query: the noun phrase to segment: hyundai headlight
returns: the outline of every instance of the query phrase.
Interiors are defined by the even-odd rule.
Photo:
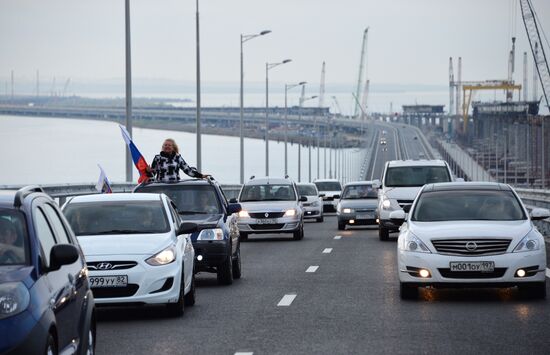
[[[410,233],[405,236],[407,237],[402,238],[399,244],[399,249],[403,251],[415,252],[422,253],[431,253],[430,251],[424,243],[418,238],[414,235]]]
[[[213,229],[205,229],[201,230],[197,239],[198,240],[223,240],[223,230],[220,228],[217,228]]]
[[[542,239],[534,232],[532,231],[526,235],[518,244],[515,248],[513,252],[528,252],[538,250],[540,250],[542,244],[540,239]]]
[[[250,217],[248,212],[244,210],[241,210],[238,214],[239,217],[242,218],[248,218]]]
[[[290,209],[286,211],[284,215],[286,217],[295,216],[297,213],[296,209]]]
[[[146,262],[150,265],[155,266],[159,266],[168,264],[173,262],[176,258],[176,250],[174,246],[170,246],[153,256],[147,259]]]
[[[0,319],[7,318],[13,316],[22,312],[28,307],[30,300],[30,295],[27,289],[22,282],[11,282],[10,283],[0,284]]]

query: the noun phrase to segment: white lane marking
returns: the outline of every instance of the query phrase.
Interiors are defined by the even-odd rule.
[[[233,355],[253,355],[253,352],[237,352]]]
[[[548,267],[546,270],[546,277],[550,278],[550,270]]]
[[[306,273],[312,273],[316,272],[319,267],[320,266],[309,266],[307,270],[306,269]]]
[[[277,305],[278,306],[290,306],[297,295],[295,294],[285,294],[282,299],[281,299]]]
[[[327,254],[332,252],[332,248],[325,248],[322,253],[327,253]]]
[[[337,235],[333,237],[335,238],[334,239],[338,240],[342,238],[342,236],[341,235]]]

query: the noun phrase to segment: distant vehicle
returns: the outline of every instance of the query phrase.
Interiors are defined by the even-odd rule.
[[[382,179],[381,191],[378,201],[379,239],[383,241],[388,240],[390,231],[397,231],[399,227],[391,222],[389,216],[392,211],[402,209],[404,206],[411,205],[417,193],[424,184],[442,182],[448,182],[452,181],[452,173],[447,163],[442,160],[409,160],[403,161],[395,160],[386,162]]]
[[[237,223],[237,213],[242,209],[239,204],[228,203],[221,186],[213,179],[188,179],[173,183],[147,183],[136,187],[133,192],[142,193],[164,193],[172,199],[176,207],[181,220],[197,223],[199,230],[191,234],[191,238],[195,252],[195,272],[214,272],[217,276],[218,283],[226,285],[231,284],[233,280],[241,278],[241,261],[239,233]]]
[[[414,136],[413,140],[414,138],[414,140],[418,140],[418,136]]]
[[[342,191],[342,186],[340,182],[336,179],[318,179],[313,182],[317,187],[319,194],[323,194],[323,207],[324,211],[335,211],[339,200],[340,195]]]
[[[63,205],[63,210],[82,246],[86,259],[92,290],[97,304],[106,305],[166,304],[168,311],[175,316],[183,316],[184,308],[195,304],[194,251],[189,234],[197,228],[196,224],[181,222],[173,202],[165,194],[144,194],[118,193],[81,196],[71,198]]]
[[[386,145],[387,143],[386,138],[382,137],[380,140],[380,144],[382,145]]]
[[[311,183],[296,183],[297,188],[299,196],[306,196],[307,200],[308,201],[302,202],[304,213],[304,219],[316,219],[317,222],[324,222],[323,209],[323,202],[322,198],[324,195],[319,193],[315,184]]]
[[[241,235],[241,239],[247,239],[250,234],[275,233],[292,233],[294,240],[301,240],[304,236],[304,228],[303,224],[304,216],[302,207],[299,202],[307,202],[307,197],[298,195],[296,185],[290,178],[276,178],[272,177],[254,178],[254,177],[243,185],[238,200],[243,209],[239,212],[238,227]]]
[[[419,193],[412,207],[391,212],[390,217],[397,225],[407,221],[407,228],[401,228],[398,240],[398,264],[401,299],[416,298],[418,294],[418,288],[427,286],[442,287],[518,287],[521,295],[530,298],[546,298],[546,251],[544,238],[533,225],[532,220],[540,220],[550,217],[550,210],[535,208],[529,213],[515,192],[509,185],[494,183],[453,182],[425,185]]]
[[[60,353],[93,354],[95,350],[96,328],[94,299],[90,289],[84,256],[68,223],[54,201],[39,188],[29,186],[16,191],[0,191],[0,354],[55,354]]]
[[[378,193],[377,184],[372,181],[358,181],[347,183],[344,187],[340,200],[337,207],[338,230],[345,230],[346,225],[376,225],[376,211],[378,199]]]
[[[418,155],[419,159],[424,159],[425,157],[425,153],[421,152],[419,152]]]
[[[387,133],[387,131],[386,130],[382,130],[382,135],[386,135]]]

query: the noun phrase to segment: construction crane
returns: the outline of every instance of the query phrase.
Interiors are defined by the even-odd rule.
[[[62,97],[65,97],[67,92],[68,87],[70,83],[71,78],[68,78],[65,83],[63,90]]]
[[[550,95],[550,72],[539,30],[538,18],[530,0],[520,0],[521,11],[523,20],[526,30],[530,45],[534,58],[535,65],[538,73],[547,107],[550,109],[550,105],[548,96]]]
[[[365,65],[365,58],[367,43],[368,33],[369,27],[368,27],[364,30],[363,37],[362,46],[360,58],[359,69],[357,84],[356,90],[356,94],[355,94],[357,98],[361,97],[361,85],[363,81],[363,73]],[[359,114],[359,103],[356,103],[354,111],[354,117],[357,117]]]
[[[333,102],[334,100],[335,105],[338,110],[338,114],[341,116],[342,115],[342,111],[338,101],[336,97],[337,96],[332,96]]]
[[[325,63],[323,60],[322,66],[321,79],[320,84],[319,103],[319,108],[323,108],[324,104],[325,92]]]

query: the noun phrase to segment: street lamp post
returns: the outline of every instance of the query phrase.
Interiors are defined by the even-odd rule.
[[[199,27],[199,0],[196,0],[196,81],[197,79],[196,88],[196,139],[197,169],[202,172],[202,162],[201,155],[202,157],[201,146],[201,88],[200,65],[200,44]]]
[[[129,0],[125,0],[125,46],[126,56],[125,60],[126,72],[126,129],[132,138],[132,93],[131,86],[132,88],[131,73],[131,51],[130,28],[130,7]],[[130,150],[126,148],[126,182],[132,182],[132,159]]]
[[[265,152],[266,176],[269,176],[269,83],[268,76],[269,70],[280,65],[285,64],[291,62],[291,59],[286,59],[281,62],[274,63],[270,63],[266,62],[266,105],[265,130],[266,128],[265,135]]]
[[[259,36],[262,36],[271,32],[270,30],[265,30],[258,34],[246,35],[241,34],[240,37],[240,183],[243,184],[244,182],[244,139],[243,135],[244,125],[244,88],[244,72],[243,49],[243,44],[248,41]]]
[[[302,86],[302,95],[299,102],[299,117],[298,122],[299,120],[299,126],[301,122],[302,111],[302,107],[304,102],[317,98],[318,96],[315,95],[307,98],[304,98],[304,96],[305,86]],[[298,180],[300,183],[301,179],[301,142],[298,142]],[[309,170],[310,174],[309,179],[311,182],[311,153],[309,156]]]
[[[288,90],[300,86],[307,84],[306,83],[305,81],[297,84],[285,84],[285,110],[284,137],[285,141],[284,148],[284,164],[285,176],[288,175],[288,153],[287,149],[288,137],[288,125],[287,121],[288,111],[287,96]]]

